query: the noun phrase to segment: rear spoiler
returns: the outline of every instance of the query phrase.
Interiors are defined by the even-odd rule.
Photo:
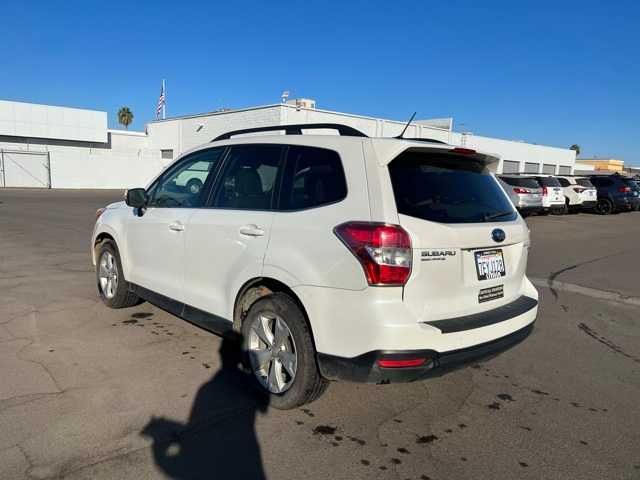
[[[372,144],[377,156],[380,165],[387,165],[402,153],[409,151],[416,151],[428,153],[450,154],[458,156],[465,156],[484,165],[491,171],[495,173],[500,159],[499,155],[485,153],[463,147],[459,147],[446,144],[429,144],[407,141],[385,141],[382,139],[371,139]]]

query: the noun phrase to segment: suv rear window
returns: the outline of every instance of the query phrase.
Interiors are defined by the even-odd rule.
[[[544,187],[560,187],[561,185],[557,178],[553,177],[539,177],[538,181],[539,181],[540,185]]]
[[[430,221],[445,223],[470,223],[515,220],[517,215],[511,203],[497,182],[483,165],[471,158],[460,156],[415,152],[410,151],[402,154],[390,163],[388,167],[395,197],[398,213]]]
[[[585,178],[579,178],[581,179],[576,179],[576,183],[581,186],[589,188],[593,188],[594,186],[589,179]]]
[[[623,182],[633,190],[637,190],[640,188],[638,184],[635,180],[627,178],[622,178]]]
[[[538,182],[534,178],[524,177],[500,177],[504,182],[512,186],[516,186],[520,187],[537,189],[539,186]]]

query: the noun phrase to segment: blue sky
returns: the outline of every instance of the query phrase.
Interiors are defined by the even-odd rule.
[[[153,117],[162,77],[167,79],[167,115],[176,115],[278,102],[281,91],[316,99],[320,108],[405,120],[416,109],[420,118],[453,116],[457,125],[478,134],[562,146],[580,143],[584,155],[617,156],[632,164],[640,165],[640,52],[640,1],[597,2],[432,1],[325,1],[317,2],[131,2],[5,2],[0,27],[0,57],[2,61],[0,99],[4,99],[106,110],[111,126],[116,126],[115,111],[127,104],[136,116],[131,128],[140,129]]]

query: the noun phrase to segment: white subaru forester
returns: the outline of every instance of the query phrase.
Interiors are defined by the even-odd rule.
[[[530,232],[493,175],[498,157],[425,139],[369,138],[349,126],[326,124],[269,127],[231,132],[182,155],[144,189],[128,189],[126,200],[100,209],[91,245],[99,293],[107,307],[130,307],[144,300],[218,334],[241,333],[247,368],[254,373],[257,385],[270,395],[270,404],[284,410],[315,400],[331,379],[382,383],[412,381],[437,375],[468,362],[491,356],[519,342],[531,332],[538,310],[538,293],[525,275]],[[339,135],[307,134],[317,128],[338,130]],[[202,188],[187,188],[189,174],[202,181]]]

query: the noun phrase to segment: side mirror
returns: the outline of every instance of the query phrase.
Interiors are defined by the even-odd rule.
[[[126,204],[131,207],[138,208],[142,208],[146,206],[148,201],[146,190],[143,188],[136,188],[127,190],[125,200]]]

